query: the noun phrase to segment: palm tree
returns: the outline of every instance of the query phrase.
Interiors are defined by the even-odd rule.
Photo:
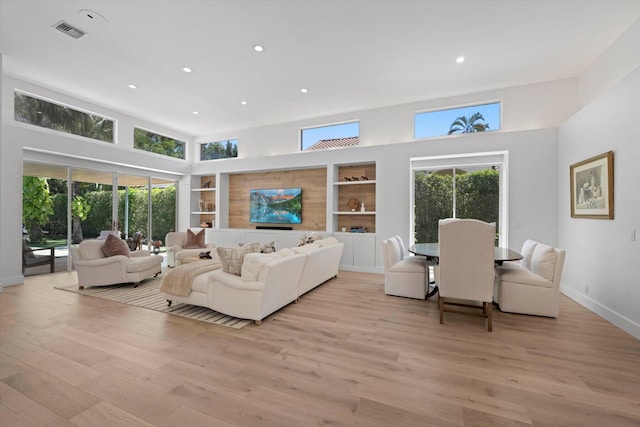
[[[484,132],[490,128],[488,123],[484,123],[478,122],[485,120],[481,113],[477,112],[469,117],[463,116],[457,118],[451,125],[448,134],[461,133]]]

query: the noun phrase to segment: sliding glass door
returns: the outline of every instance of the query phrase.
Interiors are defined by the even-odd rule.
[[[67,256],[69,243],[78,245],[82,240],[102,238],[109,232],[131,241],[130,247],[153,249],[152,240],[164,240],[167,232],[175,231],[176,217],[176,181],[140,175],[124,174],[81,168],[25,162],[23,168],[23,218],[25,223],[23,230],[25,242],[36,248],[54,246],[59,267],[56,271],[64,269],[64,257],[67,257],[67,269],[71,270],[71,263]],[[34,219],[32,213],[41,211],[42,206],[47,207],[46,214]],[[134,245],[132,239],[140,234],[140,244]],[[49,273],[43,267],[42,272]]]
[[[502,156],[493,156],[458,159],[418,159],[412,161],[413,231],[414,242],[438,242],[438,220],[446,218],[470,218],[496,223],[496,244],[506,245],[506,224],[502,224],[506,217],[506,177],[502,173],[504,162]]]

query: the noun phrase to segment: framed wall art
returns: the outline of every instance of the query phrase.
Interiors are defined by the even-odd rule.
[[[613,150],[571,165],[570,170],[571,202],[571,218],[614,219],[614,181]]]

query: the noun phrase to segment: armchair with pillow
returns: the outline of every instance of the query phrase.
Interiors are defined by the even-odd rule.
[[[501,266],[496,267],[496,272],[494,292],[494,299],[498,304],[501,311],[550,317],[558,317],[559,309],[559,290],[565,256],[565,251],[528,239],[523,245],[521,252],[524,258],[518,262],[506,262]]]
[[[204,249],[210,250],[215,249],[215,244],[205,244],[205,230],[201,229],[198,233],[194,233],[189,229],[185,232],[169,232],[166,236],[165,241],[167,249],[167,265],[170,267],[174,267],[180,265],[185,258],[199,255]]]
[[[145,250],[130,251],[125,241],[113,235],[109,235],[105,240],[84,240],[79,245],[70,247],[73,263],[77,272],[79,289],[83,290],[85,286],[103,286],[124,283],[134,283],[134,288],[145,278],[159,274],[161,270],[162,256],[153,256]]]

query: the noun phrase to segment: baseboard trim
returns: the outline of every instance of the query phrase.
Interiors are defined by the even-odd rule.
[[[565,295],[591,311],[607,320],[627,333],[640,340],[640,325],[624,316],[619,314],[582,293],[572,288],[561,285],[559,290]]]
[[[25,283],[24,282],[24,277],[23,275],[20,275],[16,276],[4,277],[0,278],[0,293],[4,287],[17,285]]]
[[[339,265],[339,270],[341,270],[353,272],[374,273],[380,274],[384,274],[384,268],[382,267],[367,267],[349,266]]]

